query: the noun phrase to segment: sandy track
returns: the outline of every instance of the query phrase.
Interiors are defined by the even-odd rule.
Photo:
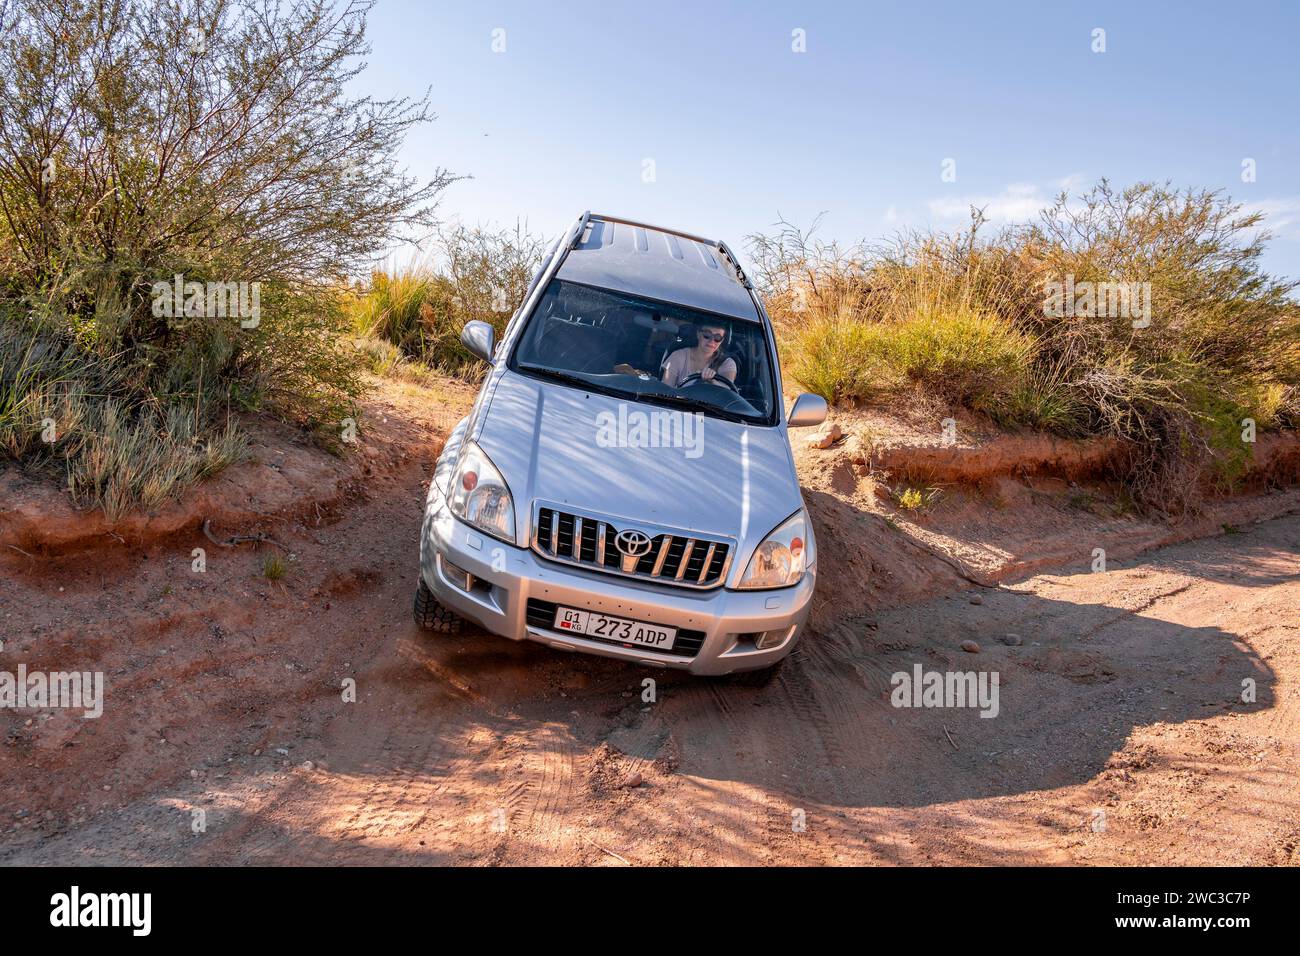
[[[853,863],[1296,863],[1299,859],[1300,517],[1279,518],[1231,535],[1166,548],[1102,573],[1042,574],[996,590],[960,591],[890,610],[839,615],[834,594],[819,599],[816,630],[777,681],[763,690],[660,673],[470,633],[450,639],[424,636],[409,621],[423,483],[454,409],[426,409],[391,398],[391,425],[410,458],[397,457],[333,516],[276,531],[296,557],[282,586],[259,577],[261,557],[246,549],[211,555],[205,575],[189,572],[189,538],[97,555],[6,565],[0,612],[4,630],[0,667],[102,669],[108,676],[106,713],[97,721],[55,712],[0,713],[0,863],[83,863],[842,864]],[[901,709],[890,706],[890,674],[923,668],[998,672],[1000,716],[983,720],[971,709]],[[356,679],[357,702],[340,699],[343,679]],[[1257,702],[1241,702],[1243,679],[1256,681]],[[193,833],[194,810],[206,811],[206,831]],[[645,678],[656,680],[654,702],[643,701]],[[977,655],[958,649],[967,638],[982,645]]]

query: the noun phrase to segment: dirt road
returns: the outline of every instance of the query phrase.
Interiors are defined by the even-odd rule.
[[[1300,863],[1300,516],[1272,520],[1237,533],[1167,548],[1099,574],[1081,566],[992,589],[963,590],[874,614],[837,615],[838,594],[822,595],[815,630],[777,681],[763,689],[708,682],[470,633],[453,638],[425,636],[409,621],[423,483],[450,412],[417,416],[392,408],[391,464],[334,511],[276,531],[294,557],[282,583],[261,576],[262,556],[247,548],[211,549],[205,573],[192,572],[191,552],[202,536],[43,562],[16,557],[2,570],[0,670],[104,670],[107,683],[104,716],[90,721],[64,711],[0,712],[0,863],[374,864],[1155,863]],[[893,707],[891,676],[922,671],[975,671],[999,677],[996,717],[971,707]],[[344,700],[346,680],[355,680],[356,702]]]

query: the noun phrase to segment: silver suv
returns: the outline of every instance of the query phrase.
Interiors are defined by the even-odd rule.
[[[773,328],[761,303],[727,244],[622,219],[585,213],[552,248],[497,345],[491,325],[470,321],[460,339],[491,367],[470,414],[451,433],[430,484],[421,535],[421,575],[415,602],[415,620],[425,628],[454,632],[465,618],[504,637],[705,675],[767,669],[789,655],[808,614],[815,583],[815,536],[799,490],[786,428],[822,423],[827,405],[818,395],[801,394],[786,416]]]

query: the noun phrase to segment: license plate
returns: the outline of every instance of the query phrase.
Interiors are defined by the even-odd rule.
[[[562,606],[557,608],[554,624],[554,629],[663,650],[672,649],[678,629]]]

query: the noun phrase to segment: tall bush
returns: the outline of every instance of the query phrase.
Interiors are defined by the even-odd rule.
[[[411,126],[432,118],[426,102],[349,96],[346,83],[364,66],[366,3],[264,0],[0,0],[0,299],[4,322],[69,351],[72,373],[112,366],[112,421],[159,436],[169,429],[140,424],[184,407],[196,436],[226,434],[232,409],[264,408],[305,425],[334,427],[362,389],[355,358],[340,334],[347,327],[337,286],[387,244],[433,227],[437,196],[453,177],[438,169],[423,183],[396,167],[395,152]],[[260,291],[258,314],[233,316],[213,306],[212,290],[228,283]],[[176,309],[160,309],[160,291],[177,282],[209,290]]]

